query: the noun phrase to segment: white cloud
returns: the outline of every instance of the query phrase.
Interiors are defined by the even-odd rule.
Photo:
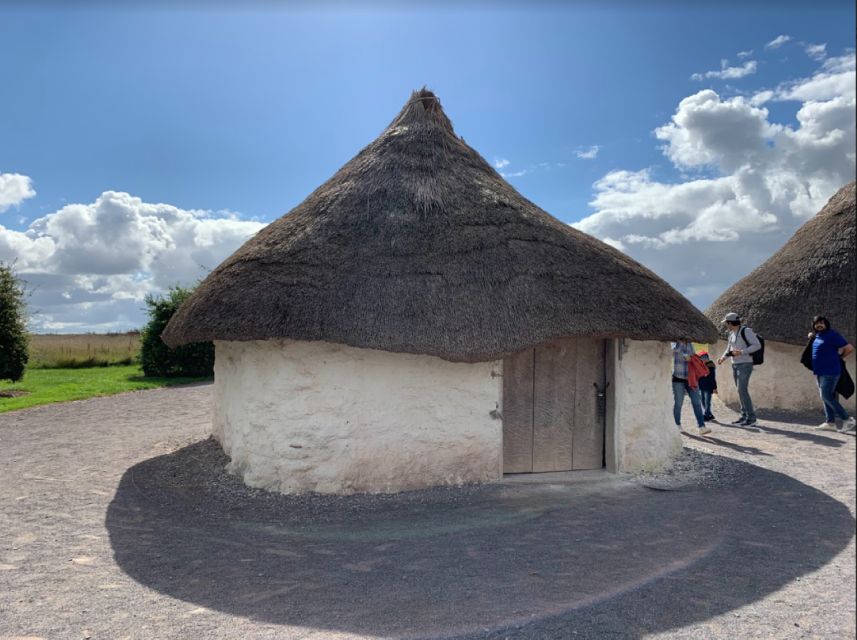
[[[106,191],[91,204],[72,204],[33,222],[23,233],[0,227],[0,260],[17,260],[17,268],[22,278],[36,288],[31,305],[38,312],[34,318],[36,329],[55,330],[91,327],[85,330],[124,329],[140,326],[144,320],[141,303],[147,293],[159,293],[176,284],[190,285],[220,263],[265,224],[241,220],[236,215],[182,209],[166,204],[150,204],[126,193]]]
[[[596,212],[574,225],[622,250],[660,274],[702,308],[771,255],[842,186],[855,177],[855,106],[854,53],[840,58],[826,60],[817,74],[788,83],[774,91],[760,91],[749,99],[738,97],[724,99],[712,90],[701,91],[681,100],[670,122],[655,130],[656,137],[664,143],[662,151],[678,169],[691,172],[691,176],[677,184],[658,181],[650,170],[610,172],[595,183],[592,205]],[[760,105],[771,100],[800,101],[795,112],[796,126],[770,122],[770,113]],[[694,178],[692,171],[706,170]]]
[[[708,71],[704,73],[694,73],[691,77],[692,80],[700,81],[704,79],[738,79],[756,73],[757,69],[757,61],[748,61],[739,67],[730,67],[728,60],[724,59],[721,62],[721,69],[716,71]]]
[[[768,110],[753,106],[746,98],[739,96],[724,101],[713,90],[703,90],[682,100],[671,122],[655,130],[656,137],[668,143],[661,149],[678,167],[689,168],[718,165],[727,172],[754,160],[766,151],[766,140],[775,128],[767,122]]]
[[[576,156],[581,159],[595,159],[597,156],[600,149],[600,145],[592,145],[587,149],[577,149],[575,152]]]
[[[502,158],[495,158],[494,163],[494,168],[498,170],[502,169],[510,164],[509,160]]]
[[[806,43],[804,46],[805,51],[809,57],[815,60],[824,60],[827,55],[826,48],[826,44],[814,44]]]
[[[35,191],[32,187],[32,183],[31,178],[17,173],[0,173],[0,213],[3,213],[11,207],[19,205],[23,201],[36,195]]]
[[[742,59],[750,56],[753,54],[753,50],[748,50],[744,51],[737,52],[737,56]]]
[[[774,91],[768,90],[763,90],[758,92],[751,96],[749,100],[749,104],[753,106],[760,106],[772,100],[776,95]]]
[[[802,79],[781,85],[776,92],[776,98],[780,100],[811,101],[821,101],[828,100],[841,96],[854,96],[857,79],[855,75],[855,53],[825,60],[820,71],[808,79]]]
[[[791,36],[787,35],[779,35],[779,36],[765,45],[765,49],[775,49],[792,40]]]
[[[501,176],[505,178],[518,177],[531,173],[533,171],[530,169],[524,169],[513,172],[501,172]]]

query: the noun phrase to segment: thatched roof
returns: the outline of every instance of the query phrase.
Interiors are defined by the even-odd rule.
[[[660,278],[619,251],[559,221],[524,198],[455,133],[436,96],[425,89],[414,93],[386,130],[289,213],[265,227],[208,276],[170,322],[162,337],[170,345],[213,339],[236,341],[274,339],[320,340],[382,350],[433,355],[456,361],[491,360],[558,336],[628,337],[642,340],[713,339],[716,330],[703,314]]]
[[[812,317],[819,314],[828,317],[834,327],[853,344],[857,335],[855,308],[857,301],[857,255],[857,209],[855,205],[855,182],[852,181],[836,193],[819,213],[803,225],[782,248],[764,263],[721,295],[706,311],[706,315],[718,325],[727,312],[735,311],[766,339],[797,345],[805,344]]]

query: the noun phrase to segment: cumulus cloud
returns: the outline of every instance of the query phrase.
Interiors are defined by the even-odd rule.
[[[752,96],[725,98],[708,89],[682,99],[670,121],[654,131],[663,152],[676,168],[692,174],[681,183],[669,183],[657,179],[651,170],[616,170],[605,175],[594,185],[593,214],[573,225],[622,250],[653,269],[702,308],[771,255],[842,186],[855,178],[855,92],[854,53],[825,61],[816,74]],[[772,100],[797,102],[795,113],[796,126],[771,122],[769,111],[760,105]]]
[[[69,330],[85,327],[89,330],[131,328],[143,324],[142,301],[147,293],[159,293],[176,284],[190,285],[217,265],[265,224],[242,220],[235,215],[196,210],[185,210],[166,204],[147,203],[127,193],[107,191],[90,204],[70,204],[31,223],[25,231],[16,231],[0,226],[0,260],[16,260],[19,273],[35,291],[31,304],[38,313],[33,317],[38,330]]]
[[[0,213],[3,213],[11,207],[19,205],[23,201],[36,195],[35,191],[32,187],[32,182],[29,177],[15,173],[0,173]]]
[[[577,158],[584,159],[595,159],[597,156],[600,149],[600,145],[591,145],[589,148],[585,149],[580,148],[575,151]]]
[[[737,53],[737,56],[742,59],[750,56],[753,54],[753,50],[744,50],[746,51],[741,51]]]
[[[738,79],[756,73],[757,69],[757,62],[752,60],[745,63],[739,67],[730,67],[728,59],[722,59],[720,70],[692,74],[691,80],[701,81],[705,79]]]
[[[509,165],[510,161],[506,159],[502,158],[495,158],[494,163],[494,168],[498,170],[502,169]]]
[[[787,35],[779,35],[779,36],[765,45],[765,49],[775,49],[780,47],[784,44],[792,40],[791,36]]]

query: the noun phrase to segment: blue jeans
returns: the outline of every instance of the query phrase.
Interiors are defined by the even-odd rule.
[[[733,378],[737,388],[742,418],[751,421],[755,421],[756,416],[751,397],[748,389],[749,379],[752,374],[754,365],[751,363],[732,364]]]
[[[713,392],[709,390],[700,390],[701,397],[701,401],[703,409],[704,417],[712,417],[711,407]]]
[[[692,390],[688,387],[686,382],[677,382],[673,381],[672,385],[674,398],[674,419],[677,426],[681,426],[681,411],[685,394],[689,396],[698,427],[704,426],[704,416],[701,402],[699,389]]]
[[[824,406],[826,421],[832,423],[838,418],[844,421],[848,419],[848,413],[839,402],[836,388],[840,375],[817,375],[817,383]]]

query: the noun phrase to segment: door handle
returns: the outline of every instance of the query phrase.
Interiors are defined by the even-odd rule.
[[[599,387],[597,383],[593,382],[593,386],[595,387],[596,395],[596,408],[599,419],[603,419],[606,415],[607,401],[607,390],[610,384],[609,382],[605,382],[603,386]]]

